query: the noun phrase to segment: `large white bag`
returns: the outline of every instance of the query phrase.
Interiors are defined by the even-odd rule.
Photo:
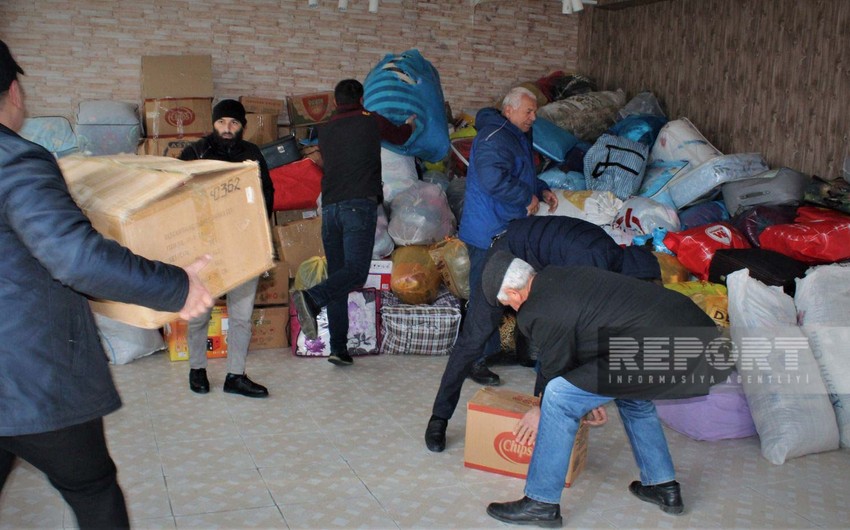
[[[391,202],[394,197],[411,186],[419,180],[414,157],[396,153],[388,149],[381,147],[381,159],[383,190],[384,202]]]
[[[117,321],[96,313],[94,315],[101,341],[110,363],[118,365],[128,363],[134,360],[151,354],[166,348],[166,343],[158,329],[144,329]]]
[[[610,191],[595,191],[587,190],[577,191],[553,189],[552,192],[558,196],[558,205],[554,213],[549,213],[548,207],[543,203],[537,212],[537,216],[556,215],[578,218],[600,226],[611,224],[624,203]]]
[[[761,454],[773,464],[782,464],[788,458],[837,449],[839,445],[839,434],[835,415],[817,364],[801,329],[796,324],[796,310],[792,298],[784,293],[781,287],[768,286],[750,277],[747,268],[727,275],[729,310],[732,338],[739,350],[737,368],[761,443]]]
[[[804,278],[797,280],[795,299],[799,321],[809,340],[814,356],[818,363],[835,412],[839,430],[841,447],[850,447],[850,350],[847,345],[850,344],[850,324],[847,319],[850,314],[850,267],[845,265],[827,265],[809,269]]]

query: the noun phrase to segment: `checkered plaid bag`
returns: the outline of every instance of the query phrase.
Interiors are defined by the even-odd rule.
[[[453,347],[459,331],[461,318],[460,301],[443,286],[441,286],[439,295],[432,305],[410,305],[401,303],[398,298],[388,291],[382,293],[381,323],[382,333],[381,353],[400,355],[448,355]]]

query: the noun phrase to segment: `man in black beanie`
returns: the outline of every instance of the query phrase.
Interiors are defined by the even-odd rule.
[[[235,100],[225,99],[216,104],[213,110],[213,133],[186,147],[179,158],[186,161],[201,159],[210,159],[230,162],[257,161],[259,168],[266,209],[269,216],[272,212],[274,190],[266,162],[258,146],[242,139],[246,122],[246,113],[242,104]],[[227,375],[222,389],[226,392],[261,398],[268,396],[268,389],[250,380],[245,373],[247,350],[252,335],[251,318],[259,278],[253,278],[229,291],[226,296],[228,315],[228,336]],[[190,367],[190,389],[194,392],[203,394],[209,392],[209,383],[206,372],[207,362],[207,331],[211,315],[210,311],[190,321],[188,327],[188,343]]]

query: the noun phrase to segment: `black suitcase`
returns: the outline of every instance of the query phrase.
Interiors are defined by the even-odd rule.
[[[270,143],[264,145],[260,147],[263,156],[270,170],[299,160],[302,158],[298,143],[294,135],[290,134]]]
[[[720,249],[716,251],[710,263],[708,277],[709,282],[725,284],[727,275],[733,272],[744,268],[749,269],[750,276],[768,285],[781,286],[786,293],[793,296],[795,291],[796,285],[795,279],[803,277],[809,265],[774,251],[758,248],[750,248],[748,249]]]

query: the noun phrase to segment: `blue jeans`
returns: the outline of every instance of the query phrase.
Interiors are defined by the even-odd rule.
[[[363,286],[367,278],[373,252],[377,218],[377,202],[369,199],[353,199],[322,206],[322,239],[328,267],[328,279],[306,291],[319,306],[327,307],[328,322],[330,335],[330,349],[332,353],[347,352],[348,318],[348,293]]]
[[[589,393],[573,385],[561,376],[547,383],[542,404],[539,428],[526,482],[525,495],[540,502],[559,504],[567,473],[573,444],[582,417],[593,409],[610,402],[612,398]],[[653,485],[675,480],[675,472],[665,436],[653,402],[646,400],[613,399],[617,406],[639,470],[642,484]]]

